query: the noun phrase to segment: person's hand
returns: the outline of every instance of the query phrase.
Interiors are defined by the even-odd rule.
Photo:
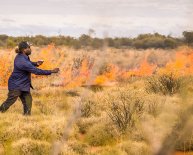
[[[38,62],[37,60],[37,65],[39,66],[43,64],[44,61],[43,60],[39,60]]]
[[[58,73],[59,72],[59,68],[55,68],[50,72],[54,73]]]

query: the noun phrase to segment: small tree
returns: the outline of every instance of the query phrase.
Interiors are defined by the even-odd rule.
[[[193,31],[191,32],[185,31],[184,30],[183,35],[185,39],[185,42],[189,44],[193,43]]]

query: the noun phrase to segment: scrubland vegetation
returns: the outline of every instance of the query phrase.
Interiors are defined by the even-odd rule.
[[[33,52],[30,59],[34,61],[42,59],[46,62],[39,68],[47,69],[59,67],[61,71],[56,75],[46,76],[33,76],[33,85],[35,89],[31,91],[33,98],[32,116],[26,117],[22,115],[22,105],[19,100],[5,113],[0,113],[0,154],[15,155],[41,155],[52,154],[75,155],[131,155],[174,154],[178,155],[186,152],[190,155],[193,150],[192,128],[193,97],[193,48],[186,46],[182,46],[172,49],[148,49],[144,50],[132,49],[121,49],[106,47],[104,45],[102,49],[76,49],[64,46],[56,46],[52,44],[44,47],[32,47]],[[13,68],[14,50],[4,48],[0,50],[0,102],[2,103],[6,98],[8,92],[7,87],[7,80]]]
[[[0,47],[12,48],[12,47],[16,46],[19,42],[23,40],[27,40],[34,44],[36,46],[42,46],[51,44],[55,44],[57,46],[67,46],[76,49],[86,48],[91,49],[101,49],[104,45],[104,43],[110,47],[119,49],[122,48],[130,48],[143,49],[154,48],[159,49],[157,48],[166,49],[173,49],[183,45],[186,45],[193,46],[193,32],[191,31],[184,31],[182,34],[183,37],[174,37],[170,35],[163,35],[158,33],[150,34],[152,33],[145,34],[141,34],[136,37],[114,37],[114,38],[106,36],[103,38],[99,38],[94,35],[96,35],[94,30],[93,29],[89,29],[88,34],[82,34],[80,37],[76,38],[68,36],[58,35],[60,36],[49,36],[51,37],[41,35],[31,36],[16,36],[18,37],[9,36],[2,34],[0,36]]]

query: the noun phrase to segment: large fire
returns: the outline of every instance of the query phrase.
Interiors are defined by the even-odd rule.
[[[150,52],[144,51],[143,57],[137,65],[133,67],[128,68],[124,68],[115,63],[106,63],[97,68],[95,65],[97,58],[89,56],[88,52],[82,52],[82,56],[71,53],[70,49],[61,50],[60,48],[56,48],[54,45],[50,45],[44,48],[35,50],[33,55],[32,60],[44,60],[44,64],[40,67],[43,69],[51,69],[56,67],[60,67],[60,72],[58,77],[61,79],[61,85],[65,87],[74,87],[86,85],[107,85],[110,83],[117,82],[117,81],[129,79],[131,77],[139,77],[150,76],[153,74],[166,74],[173,73],[177,76],[193,75],[193,49],[186,47],[177,50],[166,64],[163,64],[160,68],[160,65],[153,62],[153,63],[148,61],[149,53]],[[7,50],[3,50],[5,51],[0,51],[0,86],[6,86],[9,77],[12,71],[13,67],[13,60],[15,55],[13,51]],[[32,77],[36,78],[39,76],[34,76]],[[117,58],[119,55],[117,52]],[[92,52],[90,52],[92,56]]]

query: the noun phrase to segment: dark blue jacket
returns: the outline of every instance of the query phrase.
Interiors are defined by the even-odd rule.
[[[31,73],[33,73],[37,75],[50,75],[51,73],[51,71],[49,70],[42,70],[35,67],[36,65],[37,67],[37,63],[33,62],[31,62],[28,56],[24,54],[19,53],[15,58],[14,63],[14,69],[8,81],[8,89],[11,90],[17,90],[30,92],[30,87],[33,88],[31,84]]]

